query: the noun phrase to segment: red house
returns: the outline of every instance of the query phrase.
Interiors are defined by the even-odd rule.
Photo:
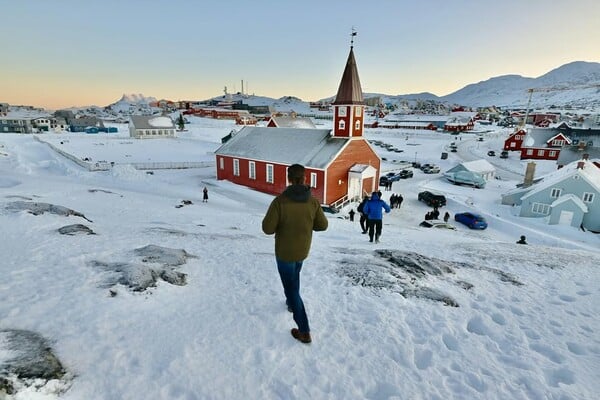
[[[324,129],[245,127],[229,139],[215,152],[216,158],[217,179],[223,179],[267,193],[276,195],[281,193],[287,186],[287,168],[295,162],[306,166],[307,182],[311,187],[314,195],[323,204],[335,206],[349,200],[359,199],[365,194],[377,190],[381,159],[363,136],[363,124],[365,105],[352,46],[333,106],[334,110],[334,130]]]
[[[521,149],[521,154],[520,159],[532,159],[557,160],[559,157],[561,149],[564,145],[570,145],[572,141],[564,134],[553,129],[540,129],[531,129],[524,139]]]
[[[524,129],[517,129],[516,131],[509,135],[509,137],[505,140],[503,150],[512,151],[520,151],[522,146],[523,140],[525,138],[526,132]]]

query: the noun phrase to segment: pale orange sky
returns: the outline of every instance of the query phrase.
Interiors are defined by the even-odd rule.
[[[369,93],[402,94],[429,92],[443,96],[472,83],[507,74],[537,77],[571,61],[600,62],[600,2],[591,0],[546,2],[541,0],[519,1],[429,1],[414,6],[392,1],[307,1],[291,4],[281,2],[197,4],[178,0],[153,2],[151,8],[141,1],[82,2],[73,0],[54,2],[32,1],[3,4],[3,16],[7,17],[0,26],[0,36],[4,38],[0,68],[0,102],[55,108],[88,105],[107,105],[119,99],[123,93],[139,93],[157,98],[202,100],[222,94],[225,86],[232,92],[241,90],[241,79],[249,93],[276,98],[289,95],[312,101],[334,95],[346,60],[352,27],[356,27],[355,54],[364,91]]]

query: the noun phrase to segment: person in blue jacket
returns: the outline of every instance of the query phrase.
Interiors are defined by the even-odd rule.
[[[383,209],[387,213],[391,212],[390,206],[384,201],[380,199],[380,194],[377,192],[373,192],[369,201],[364,205],[363,212],[367,215],[368,221],[370,243],[371,241],[372,243],[375,236],[375,242],[378,243],[382,232],[382,227]]]

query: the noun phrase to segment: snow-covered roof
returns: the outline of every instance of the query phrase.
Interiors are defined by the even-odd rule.
[[[279,128],[304,128],[311,129],[315,128],[315,125],[310,118],[300,117],[289,117],[285,116],[277,117],[271,117],[271,118]]]
[[[476,160],[467,162],[463,162],[462,165],[468,170],[472,172],[483,173],[496,171],[496,168],[490,163],[486,160],[482,159],[478,160]]]
[[[131,121],[135,129],[148,129],[165,128],[174,129],[175,126],[171,118],[167,116],[131,116]]]
[[[535,128],[529,130],[523,140],[523,147],[546,147],[546,144],[550,138],[554,137],[559,132],[557,129],[549,128],[543,128],[535,129]]]
[[[532,188],[534,189],[522,197],[524,199],[555,185],[564,180],[572,177],[578,175],[585,180],[600,193],[600,169],[592,162],[588,160],[579,160],[571,163],[547,175],[537,184]],[[578,169],[577,166],[579,162],[583,162],[583,169]]]
[[[298,163],[308,167],[323,169],[348,142],[349,138],[332,137],[329,129],[306,129],[254,127],[246,126],[215,151],[215,155],[223,155],[288,164]]]

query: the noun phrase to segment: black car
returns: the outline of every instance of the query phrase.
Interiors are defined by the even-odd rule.
[[[432,193],[428,191],[423,191],[418,194],[418,200],[423,202],[429,206],[432,207],[441,207],[446,205],[446,200],[445,196]]]
[[[405,179],[412,178],[414,175],[413,171],[408,169],[403,169],[405,170],[401,170],[397,175],[401,179]]]
[[[500,158],[508,158],[508,151],[505,150],[501,152]]]
[[[495,151],[491,150],[487,152],[487,155],[490,156],[495,156]]]

